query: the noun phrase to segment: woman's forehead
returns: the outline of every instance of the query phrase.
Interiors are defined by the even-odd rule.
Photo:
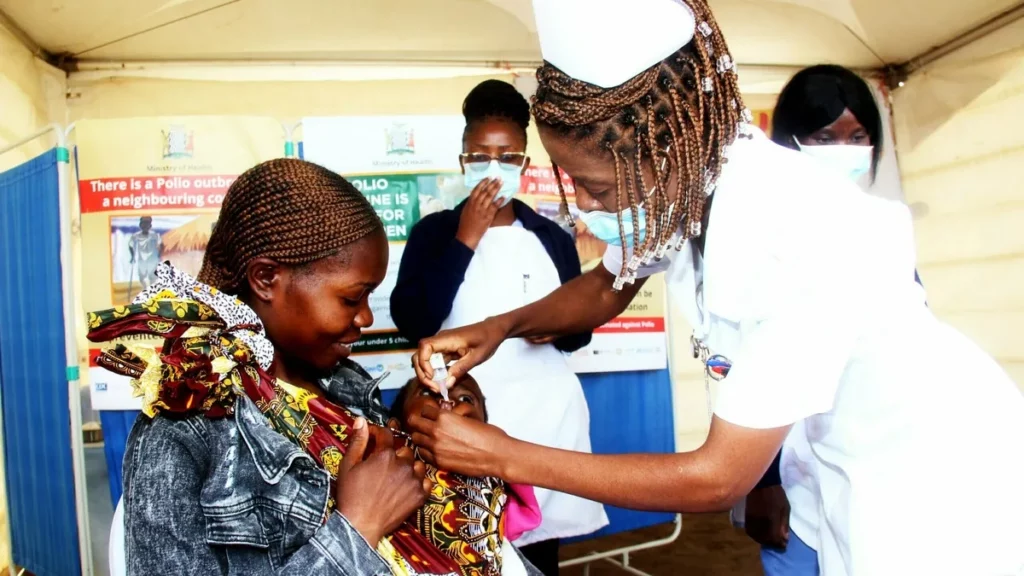
[[[468,147],[509,149],[516,148],[518,152],[525,151],[525,139],[521,128],[509,119],[497,117],[498,118],[487,118],[473,123],[467,132],[465,142]]]
[[[830,124],[819,129],[820,130],[847,130],[851,131],[859,129],[864,130],[866,129],[863,125],[850,109],[846,108],[837,119]]]
[[[561,171],[576,181],[590,187],[597,185],[609,185],[615,183],[615,171],[614,160],[610,153],[599,151],[592,142],[574,138],[570,135],[560,133],[549,127],[542,126],[539,131],[542,142],[553,164],[557,165]]]
[[[371,235],[344,247],[336,254],[318,260],[306,266],[307,275],[313,276],[316,281],[331,288],[374,288],[382,282],[387,271],[387,250],[381,251],[377,245],[381,240]]]

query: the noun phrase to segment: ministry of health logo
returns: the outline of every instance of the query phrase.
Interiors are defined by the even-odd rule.
[[[412,127],[404,124],[395,124],[386,130],[386,152],[388,155],[401,154],[415,154],[415,145],[414,132]]]
[[[192,158],[194,151],[194,132],[181,125],[172,125],[166,131],[162,131],[163,139],[163,159],[169,159]]]

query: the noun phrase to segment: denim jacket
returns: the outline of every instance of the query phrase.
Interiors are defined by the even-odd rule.
[[[139,417],[130,434],[124,459],[125,544],[129,576],[161,574],[190,575],[272,575],[391,576],[390,567],[338,511],[332,512],[325,524],[330,476],[297,446],[273,430],[250,398],[237,399],[233,418],[209,419],[199,415],[183,419]],[[359,412],[373,423],[384,424],[385,411],[376,381],[352,361],[343,363],[331,378],[320,383],[328,400]],[[532,576],[541,574],[529,565],[527,571]]]

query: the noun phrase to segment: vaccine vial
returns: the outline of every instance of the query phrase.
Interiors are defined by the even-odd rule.
[[[442,354],[437,353],[430,356],[430,363],[433,370],[433,380],[438,386],[441,395],[443,399],[442,408],[451,409],[452,405],[449,399],[447,387],[448,371]]]

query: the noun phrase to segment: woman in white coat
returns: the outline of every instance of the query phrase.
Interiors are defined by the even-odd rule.
[[[456,208],[427,216],[413,228],[403,254],[396,286],[391,295],[391,314],[402,335],[414,342],[444,329],[469,325],[539,300],[582,273],[573,238],[554,223],[512,197],[520,190],[520,176],[528,166],[526,129],[530,119],[527,100],[508,83],[490,79],[477,86],[466,98],[462,109],[466,120],[461,161],[470,197]],[[566,363],[565,353],[584,347],[592,337],[589,329],[561,336],[511,340],[499,346],[491,358],[471,371],[486,396],[491,423],[518,439],[563,449],[590,452],[589,413],[579,380]],[[559,539],[594,533],[608,522],[602,505],[570,495],[538,489],[537,495],[543,517],[541,526],[515,541],[527,558],[547,576],[557,575]]]
[[[566,334],[598,326],[624,309],[648,276],[663,271],[671,296],[692,325],[695,353],[716,377],[728,372],[719,389],[708,439],[699,450],[681,454],[599,456],[547,449],[511,439],[495,429],[430,411],[412,422],[417,442],[442,465],[466,473],[496,475],[630,508],[693,512],[726,510],[749,492],[790,434],[801,435],[806,452],[799,457],[816,490],[818,558],[823,575],[1012,574],[1024,569],[1024,491],[1018,489],[1024,451],[1024,398],[1006,374],[978,347],[932,315],[914,278],[915,255],[910,214],[904,206],[870,196],[807,156],[774,144],[746,121],[733,61],[705,0],[635,0],[627,6],[612,0],[533,0],[543,55],[534,110],[543,143],[554,163],[575,180],[577,204],[595,236],[619,236],[625,248],[608,250],[603,265],[532,305],[423,341],[415,360],[422,379],[430,381],[429,355],[438,351],[462,358],[449,371],[454,377],[489,357],[505,338]]]

